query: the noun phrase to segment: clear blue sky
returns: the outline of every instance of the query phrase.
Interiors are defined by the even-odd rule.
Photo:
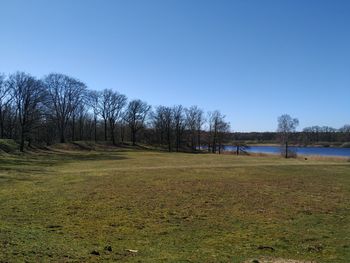
[[[112,88],[132,98],[140,98],[153,105],[167,105],[182,104],[186,106],[197,105],[207,111],[218,109],[225,113],[234,131],[271,131],[276,129],[276,118],[285,112],[300,119],[300,128],[312,125],[329,125],[337,128],[350,121],[350,1],[294,0],[243,0],[239,1],[165,0],[154,1],[112,0],[0,0],[0,72],[9,73],[19,70],[41,77],[51,72],[61,72],[81,79],[92,89]]]

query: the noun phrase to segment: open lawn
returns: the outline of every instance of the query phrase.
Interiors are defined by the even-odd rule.
[[[255,259],[289,259],[322,262],[350,262],[350,162],[339,160],[284,159],[277,157],[261,157],[202,154],[168,153],[142,150],[117,150],[110,148],[97,151],[75,151],[61,150],[27,154],[23,156],[7,155],[0,156],[0,262],[94,262],[98,261],[145,262],[251,262]]]

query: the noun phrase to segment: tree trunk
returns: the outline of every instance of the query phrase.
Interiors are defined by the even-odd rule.
[[[116,145],[114,133],[114,129],[111,129],[111,134],[112,144],[115,145]]]
[[[4,137],[4,120],[2,110],[0,106],[0,133],[1,133],[0,135],[3,140]]]
[[[213,138],[212,149],[212,153],[216,153],[216,135],[214,134]]]
[[[123,124],[121,127],[121,142],[124,143],[125,132],[125,128]]]
[[[58,119],[58,123],[57,123],[60,140],[60,143],[65,143],[65,120],[63,118],[59,118],[61,119]]]
[[[167,134],[168,146],[168,151],[171,152],[171,143],[170,132],[169,130]]]
[[[136,130],[134,129],[131,130],[132,140],[132,145],[135,146],[136,144]]]
[[[195,139],[195,135],[193,132],[191,138],[192,150],[195,151],[196,150]]]
[[[110,125],[111,136],[112,144],[115,145],[116,145],[115,139],[115,135],[114,133],[115,129],[115,125],[111,120]]]
[[[61,143],[65,143],[65,141],[64,130],[62,129],[60,133],[60,141]]]
[[[50,144],[50,139],[52,135],[51,136],[50,131],[48,127],[46,130],[46,145],[49,146]]]
[[[0,130],[1,128],[1,139],[5,138],[4,137],[4,125],[2,121],[1,120],[0,126],[1,126]]]
[[[24,150],[24,145],[25,141],[24,139],[25,133],[23,127],[21,129],[20,144],[20,151],[23,152]]]
[[[201,148],[201,131],[199,130],[197,131],[198,145],[198,150],[202,149]]]
[[[60,127],[59,131],[60,129],[60,141],[61,143],[65,143],[65,132],[64,132],[65,130],[63,121],[61,121]]]
[[[97,141],[97,120],[95,115],[94,122],[94,137],[96,143]]]
[[[286,141],[285,146],[285,158],[288,158],[288,141]]]
[[[75,117],[73,114],[72,123],[72,141],[76,140],[75,139]]]
[[[180,140],[180,133],[178,127],[176,130],[176,152],[180,151],[179,150]]]
[[[79,134],[80,140],[83,140],[83,127],[84,125],[83,120],[84,119],[80,118],[79,123]]]
[[[107,121],[108,120],[104,119],[104,135],[105,139],[104,137],[105,141],[107,141]]]

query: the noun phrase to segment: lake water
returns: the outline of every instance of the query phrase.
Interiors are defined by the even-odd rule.
[[[291,147],[289,148],[296,149],[297,154],[304,155],[310,155],[331,156],[335,156],[350,157],[350,148],[345,148],[325,147]],[[246,148],[247,152],[258,153],[280,154],[280,147],[276,146],[251,146]],[[228,151],[235,151],[237,147],[231,146],[225,146],[225,150]]]

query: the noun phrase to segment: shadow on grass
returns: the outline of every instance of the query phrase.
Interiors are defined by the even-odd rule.
[[[113,160],[117,161],[127,159],[126,154],[122,151],[88,151],[90,152],[82,151],[64,151],[56,150],[54,151],[38,151],[34,153],[29,153],[21,155],[0,156],[0,173],[4,171],[12,173],[31,174],[42,173],[48,173],[50,172],[47,168],[58,166],[74,162],[94,161],[103,160]]]
[[[56,175],[56,172],[59,166],[75,162],[88,162],[100,160],[113,160],[117,161],[127,159],[125,152],[124,151],[113,151],[69,151],[39,151],[18,155],[12,155],[0,156],[0,183],[4,186],[10,184],[10,185],[17,182],[31,182],[36,183],[41,181],[40,177],[48,175]]]

